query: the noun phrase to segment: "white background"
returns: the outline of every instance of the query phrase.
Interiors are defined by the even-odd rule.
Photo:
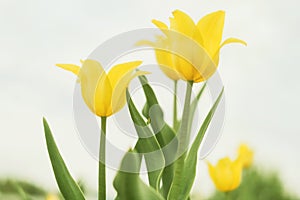
[[[72,109],[72,95],[76,78],[72,74],[54,67],[55,63],[79,63],[79,59],[87,57],[91,51],[104,41],[117,34],[137,28],[154,27],[151,23],[151,19],[156,18],[166,22],[174,9],[180,9],[188,13],[196,20],[210,12],[222,9],[226,11],[224,38],[234,36],[245,40],[249,44],[246,48],[240,45],[225,46],[221,52],[220,71],[226,90],[227,111],[223,135],[214,152],[207,158],[214,163],[223,156],[229,155],[234,156],[235,150],[240,142],[247,142],[255,151],[256,163],[264,169],[279,171],[287,189],[300,193],[297,187],[300,183],[299,165],[300,161],[297,155],[300,150],[299,144],[300,134],[299,121],[300,103],[299,65],[298,58],[300,42],[299,38],[300,32],[299,28],[300,14],[298,10],[300,1],[294,0],[279,1],[275,0],[260,1],[256,0],[229,0],[225,1],[215,0],[177,0],[167,1],[163,0],[89,1],[74,1],[0,0],[0,54],[1,58],[0,75],[0,177],[20,177],[56,190],[56,185],[46,150],[42,125],[42,116],[46,116],[52,128],[62,154],[72,173],[75,177],[84,179],[90,187],[95,189],[97,184],[97,164],[81,145],[74,128]],[[208,177],[205,162],[200,162],[199,167],[199,176],[195,183],[194,192],[207,194],[214,187]],[[114,193],[111,183],[114,171],[109,173],[109,193],[112,197]]]

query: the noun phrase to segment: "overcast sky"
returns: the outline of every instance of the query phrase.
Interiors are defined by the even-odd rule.
[[[60,149],[74,177],[83,178],[91,187],[96,188],[97,180],[97,163],[83,148],[74,128],[72,105],[72,97],[76,76],[53,67],[57,62],[79,63],[79,59],[87,57],[100,44],[115,35],[138,28],[152,27],[151,19],[156,18],[166,22],[173,10],[180,9],[191,15],[195,21],[211,11],[226,10],[226,18],[224,38],[233,36],[246,40],[249,47],[237,45],[224,47],[221,52],[220,71],[226,90],[226,119],[222,137],[215,150],[207,159],[214,162],[222,156],[233,155],[239,143],[244,141],[254,148],[257,164],[266,169],[278,170],[287,187],[300,194],[297,187],[300,183],[299,160],[297,154],[300,150],[299,141],[300,137],[299,118],[300,106],[299,61],[300,31],[299,27],[300,15],[298,9],[300,5],[298,0],[268,0],[264,1],[254,0],[229,0],[225,1],[215,0],[177,0],[167,1],[163,0],[87,1],[80,0],[52,1],[29,0],[25,1],[9,0],[0,0],[0,53],[1,57],[0,76],[0,119],[1,123],[0,130],[0,178],[9,176],[27,178],[55,190],[56,186],[46,150],[42,126],[42,116],[46,116],[51,126]],[[200,173],[193,191],[201,193],[207,187],[212,188],[212,184],[207,177],[207,169],[203,161],[199,166]],[[113,189],[108,192],[113,196]]]

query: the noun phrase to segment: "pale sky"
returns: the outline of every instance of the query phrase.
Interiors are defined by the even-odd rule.
[[[151,19],[156,18],[166,22],[172,11],[178,9],[185,11],[195,20],[212,11],[226,10],[224,38],[235,36],[248,42],[248,46],[235,45],[223,47],[219,70],[226,89],[226,118],[222,137],[214,151],[207,159],[214,162],[223,156],[232,155],[240,142],[246,142],[255,150],[256,164],[267,170],[278,170],[288,189],[300,194],[297,187],[300,183],[299,159],[296,155],[300,150],[299,140],[300,129],[298,123],[300,108],[298,55],[300,48],[299,30],[300,14],[298,10],[300,5],[298,0],[277,1],[242,0],[205,0],[176,0],[168,1],[162,0],[88,1],[78,0],[74,1],[0,0],[0,51],[1,55],[0,104],[1,137],[0,142],[0,177],[16,177],[27,178],[37,183],[56,190],[56,186],[46,149],[42,125],[42,115],[48,119],[62,154],[72,173],[75,177],[84,179],[90,187],[96,188],[97,180],[97,163],[83,148],[75,130],[72,107],[72,97],[76,77],[54,67],[55,63],[79,63],[79,59],[87,57],[100,44],[115,35],[138,28],[153,27]],[[193,191],[206,194],[206,188],[214,188],[207,176],[207,169],[203,161],[199,163],[199,175]],[[108,183],[110,196],[115,194],[111,184],[113,172],[110,172]]]

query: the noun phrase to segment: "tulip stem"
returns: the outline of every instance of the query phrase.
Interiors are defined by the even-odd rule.
[[[188,143],[187,139],[187,134],[189,118],[190,106],[191,97],[193,82],[188,80],[186,88],[186,93],[184,107],[183,111],[182,118],[178,134],[179,141],[179,145],[178,149],[180,154],[181,154],[184,152],[186,152],[187,145]],[[186,153],[182,154],[185,155],[185,154]]]
[[[230,192],[225,192],[224,195],[225,193],[225,198],[226,200],[230,200]]]
[[[176,79],[174,82],[174,92],[173,107],[173,127],[176,131],[177,129],[178,122],[177,119],[177,85],[178,81]]]
[[[106,152],[105,154],[106,146],[106,117],[101,117],[101,131],[100,138],[99,157],[99,163],[98,182],[98,200],[105,200],[106,198],[106,169],[105,162]]]
[[[167,198],[174,199],[182,199],[182,196],[180,196],[181,192],[180,192],[183,186],[182,184],[186,184],[183,182],[184,174],[184,162],[186,155],[188,144],[187,132],[188,128],[189,117],[190,107],[191,95],[192,91],[193,81],[188,81],[187,84],[186,89],[186,93],[184,106],[181,123],[177,134],[178,140],[178,148],[177,153],[179,157],[175,165],[174,182],[173,182],[171,190],[173,190],[173,196]]]

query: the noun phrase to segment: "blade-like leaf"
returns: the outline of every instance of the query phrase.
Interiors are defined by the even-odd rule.
[[[171,191],[168,197],[169,200],[177,199],[182,200],[186,200],[189,196],[196,175],[197,157],[199,148],[205,134],[216,110],[218,105],[222,98],[222,95],[224,90],[223,88],[217,99],[210,110],[201,126],[199,131],[189,151],[185,160],[184,169],[184,180],[181,185],[180,190],[175,190],[177,191],[171,190]]]
[[[144,154],[146,164],[148,171],[149,184],[158,191],[159,189],[159,183],[165,163],[163,153],[159,144],[155,136],[152,131],[147,125],[143,118],[138,111],[133,102],[128,91],[126,94],[129,111],[139,138],[135,147],[138,152]]]
[[[122,169],[132,169],[132,171],[139,171],[140,167],[141,159],[140,155],[136,152],[131,150],[127,153],[126,153],[123,159],[121,164],[121,168],[118,172],[114,180],[113,185],[117,192],[117,197],[114,199],[119,200],[142,200],[140,199],[147,200],[164,200],[164,199],[156,190],[151,187],[147,186],[140,178],[138,173],[133,173],[122,171]]]
[[[49,155],[53,169],[58,186],[64,198],[68,200],[84,200],[85,198],[80,188],[72,177],[67,168],[60,154],[52,134],[48,124],[45,118],[44,117],[43,122],[45,135],[46,139],[47,147]]]
[[[150,122],[151,126],[160,145],[164,154],[165,159],[168,166],[165,167],[162,176],[162,193],[166,198],[168,193],[171,185],[174,173],[174,166],[173,162],[176,155],[177,148],[178,144],[178,141],[174,132],[174,131],[164,120],[163,112],[159,104],[155,94],[153,90],[149,84],[147,78],[144,76],[139,76],[139,79],[142,85],[144,92],[147,101],[145,107],[144,105],[143,113],[145,117],[150,118]]]

